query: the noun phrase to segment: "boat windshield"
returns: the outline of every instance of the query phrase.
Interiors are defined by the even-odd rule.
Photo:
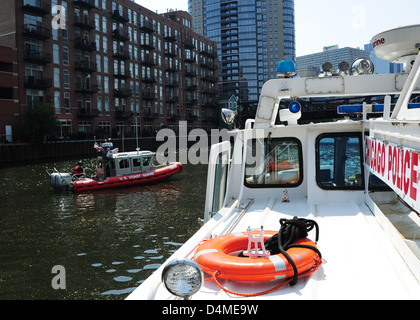
[[[245,184],[249,187],[296,187],[301,184],[303,177],[302,149],[300,141],[294,138],[269,138],[265,139],[254,139],[248,141],[245,178]]]
[[[358,133],[351,134],[347,133],[335,133],[333,134],[324,134],[319,136],[316,142],[317,178],[317,184],[323,189],[364,189],[362,151],[362,136]]]

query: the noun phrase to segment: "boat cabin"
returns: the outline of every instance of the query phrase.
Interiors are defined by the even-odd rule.
[[[98,157],[97,162],[96,168],[97,178],[100,181],[102,181],[109,177],[115,177],[141,173],[150,171],[154,168],[154,164],[155,154],[150,151],[132,151],[134,152],[118,153],[108,153],[107,156],[102,157]]]

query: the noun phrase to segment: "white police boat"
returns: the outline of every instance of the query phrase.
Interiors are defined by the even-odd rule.
[[[215,300],[244,298],[271,299],[420,299],[420,162],[420,104],[416,103],[420,90],[420,24],[386,31],[372,38],[377,56],[393,62],[405,62],[406,71],[399,74],[373,74],[373,64],[367,60],[356,61],[351,70],[315,78],[293,78],[293,67],[289,61],[279,63],[281,77],[264,83],[255,117],[247,121],[244,129],[233,129],[230,133],[233,139],[212,146],[209,162],[205,210],[202,227],[156,271],[129,295],[127,299],[180,299]],[[346,116],[341,120],[316,123],[298,124],[302,113],[301,106],[321,106],[336,103],[338,111]],[[225,109],[223,118],[232,122],[233,113]]]

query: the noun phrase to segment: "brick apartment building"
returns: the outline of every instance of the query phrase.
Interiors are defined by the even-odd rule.
[[[217,84],[217,50],[216,43],[192,31],[190,14],[183,11],[170,11],[164,14],[157,14],[129,0],[2,0],[3,7],[0,11],[0,45],[5,47],[0,48],[0,135],[4,138],[26,107],[34,101],[45,101],[52,105],[61,124],[60,138],[68,139],[92,137],[102,138],[135,135],[136,125],[140,136],[151,135],[163,126],[177,130],[179,120],[187,120],[189,129],[200,127],[208,130],[216,126],[218,121]],[[5,77],[12,80],[4,81]]]

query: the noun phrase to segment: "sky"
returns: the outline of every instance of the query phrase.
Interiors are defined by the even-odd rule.
[[[363,49],[364,44],[369,43],[374,36],[383,31],[406,25],[420,24],[420,1],[415,0],[303,0],[295,0],[296,44],[297,56],[320,52],[324,46],[339,45],[340,48],[347,47],[359,47]],[[168,8],[188,11],[188,0],[136,0],[137,3],[153,11],[160,13],[166,12]]]

